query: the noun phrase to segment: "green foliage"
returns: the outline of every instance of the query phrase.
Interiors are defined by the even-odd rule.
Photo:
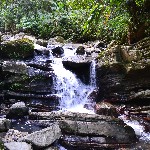
[[[4,150],[4,145],[0,140],[0,150]]]
[[[20,39],[12,41],[3,42],[1,46],[1,50],[0,50],[2,58],[3,57],[10,58],[14,58],[12,59],[16,58],[16,59],[20,58],[24,58],[32,56],[34,51],[34,46],[32,41],[28,39],[24,38],[22,39]]]
[[[140,28],[135,24],[147,24],[147,28],[145,30],[146,36],[149,36],[150,32],[149,31],[149,15],[146,11],[148,0],[83,0],[85,1],[77,0],[41,0],[14,0],[16,1],[8,0],[2,0],[1,3],[1,12],[0,16],[1,22],[0,26],[5,26],[5,29],[10,31],[19,30],[29,32],[39,37],[44,38],[48,38],[56,36],[62,36],[66,39],[69,39],[77,41],[85,41],[90,40],[101,39],[107,41],[114,39],[124,43],[127,42],[127,37],[128,31],[132,24],[135,25],[131,28]],[[138,11],[134,13],[133,11],[131,14],[131,8],[135,4]],[[133,19],[137,17],[139,19]]]

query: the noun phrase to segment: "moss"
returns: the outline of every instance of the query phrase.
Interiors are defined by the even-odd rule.
[[[0,55],[4,58],[18,59],[25,58],[33,56],[34,50],[34,46],[32,41],[26,38],[21,38],[23,39],[20,39],[12,41],[7,41],[1,44],[1,50],[0,50],[2,55]]]
[[[0,141],[0,150],[4,150],[4,143],[3,145],[2,141]]]

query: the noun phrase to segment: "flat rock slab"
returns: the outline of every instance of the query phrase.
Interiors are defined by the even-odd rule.
[[[38,149],[39,148],[43,148],[48,146],[52,144],[55,140],[59,139],[61,135],[61,131],[59,127],[58,123],[54,123],[53,125],[49,127],[39,131],[34,132],[30,134],[25,137],[24,141],[28,143],[31,143],[33,146],[34,147]]]
[[[108,116],[93,114],[79,113],[67,112],[63,112],[60,111],[56,112],[43,112],[45,113],[39,112],[31,112],[30,115],[31,118],[44,120],[59,121],[59,125],[62,131],[62,133],[67,134],[73,135],[90,136],[107,137],[106,139],[107,143],[131,143],[136,141],[136,138],[134,130],[130,127],[125,124],[121,119]],[[107,138],[108,139],[111,139],[110,142],[108,142]]]
[[[23,62],[15,61],[17,62],[13,61],[4,61],[2,67],[2,71],[6,71],[11,73],[22,74],[27,74],[28,73],[28,69],[27,65]]]
[[[93,59],[92,57],[86,57],[81,55],[77,55],[77,56],[64,57],[62,62],[65,67],[70,67],[75,68],[87,66],[91,66],[90,65]]]
[[[32,149],[31,145],[26,143],[27,142],[11,142],[9,143],[4,143],[4,146],[6,150],[32,150]]]
[[[104,121],[92,122],[75,121],[67,120],[63,120],[65,121],[60,121],[60,127],[63,133],[68,134],[76,135],[87,136],[94,136],[105,137],[107,142],[105,143],[113,144],[118,143],[122,144],[131,143],[136,141],[136,138],[134,130],[131,127],[126,125],[127,124],[119,124],[119,123],[112,120],[111,122]]]
[[[101,115],[95,114],[79,113],[71,112],[67,111],[63,112],[59,111],[54,111],[52,112],[30,112],[29,115],[30,119],[39,120],[50,120],[54,121],[61,120],[71,120],[91,122],[95,122],[103,120],[108,121],[112,121],[112,117],[108,116]],[[123,121],[119,119],[118,120],[117,118],[113,120],[120,122],[120,123],[122,122],[123,124]]]
[[[65,135],[64,135],[61,140],[61,145],[65,147],[66,149],[85,150],[106,150],[104,149],[111,150],[117,150],[115,149],[119,150],[119,148],[125,148],[125,150],[129,150],[127,149],[126,148],[130,147],[130,144],[121,144],[115,143],[111,144],[110,141],[108,144],[106,140],[107,137],[89,137],[85,136],[83,137],[79,136]]]

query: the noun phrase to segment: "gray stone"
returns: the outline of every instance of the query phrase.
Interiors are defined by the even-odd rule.
[[[23,62],[15,61],[17,62],[13,61],[4,61],[2,67],[2,71],[11,72],[9,73],[23,74],[27,74],[28,73],[28,69],[27,65]]]
[[[64,49],[61,47],[59,46],[52,49],[53,56],[54,55],[62,55],[64,53]]]
[[[22,142],[23,138],[27,135],[28,135],[28,132],[21,132],[17,130],[11,129],[10,128],[4,137],[3,140],[4,143],[17,142]]]
[[[32,149],[31,145],[26,143],[27,142],[11,142],[9,143],[4,143],[5,148],[8,150],[32,150]]]
[[[49,120],[53,121],[64,120],[69,120],[84,121],[92,122],[103,121],[107,121],[111,122],[112,118],[113,117],[101,115],[95,114],[80,113],[70,112],[68,111],[64,112],[58,111],[54,111],[52,112],[31,112],[29,113],[29,117],[36,120],[38,119],[39,120]],[[116,118],[115,121],[119,123],[121,122],[123,123],[123,121],[120,121],[122,120]]]
[[[127,143],[131,143],[136,141],[136,136],[134,130],[130,127],[125,124],[117,122],[116,121],[112,119],[111,121],[106,121],[106,120],[94,122],[73,121],[69,120],[64,120],[60,122],[60,127],[63,133],[66,133],[76,135],[97,136],[104,137],[102,136],[112,139],[114,139],[110,141],[114,143],[122,143],[126,144]],[[110,143],[108,140],[107,143]]]
[[[65,56],[63,59],[63,64],[65,67],[69,67],[74,68],[84,67],[88,66],[89,67],[91,63],[91,61],[94,59],[91,57],[87,57],[79,55],[77,56],[71,56],[66,58]]]
[[[55,140],[59,139],[61,135],[61,131],[59,127],[58,123],[54,123],[53,125],[47,128],[43,129],[39,131],[34,132],[26,136],[24,140],[25,141],[28,143],[34,144],[32,145],[38,149],[39,148],[43,148],[48,146],[52,144]]]
[[[71,134],[74,135],[93,136],[97,136],[101,137],[105,136],[106,137],[113,138],[114,143],[128,143],[135,142],[136,138],[134,130],[130,127],[126,125],[123,121],[118,118],[113,118],[115,117],[101,115],[93,114],[80,113],[66,112],[41,112],[35,113],[37,112],[32,112],[31,111],[30,116],[36,119],[37,116],[37,118],[43,120],[41,119],[56,120],[54,121],[59,120],[60,124],[60,127],[63,133]]]
[[[34,44],[34,49],[37,54],[49,55],[50,54],[49,49],[45,47],[38,44]]]
[[[11,106],[7,115],[7,118],[20,117],[28,115],[29,108],[25,106],[25,103],[23,102],[18,102],[16,103]]]
[[[8,130],[10,127],[11,121],[8,119],[4,118],[0,118],[0,132],[4,132]]]

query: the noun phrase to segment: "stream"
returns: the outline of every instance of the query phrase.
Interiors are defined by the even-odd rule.
[[[88,97],[91,92],[95,89],[96,89],[96,70],[95,72],[96,63],[94,60],[91,62],[90,69],[90,80],[88,84],[83,83],[77,76],[76,74],[65,68],[64,67],[62,62],[63,58],[65,58],[70,56],[74,56],[75,54],[76,49],[74,48],[68,48],[64,46],[64,54],[62,58],[60,57],[56,57],[51,54],[49,55],[51,56],[44,56],[35,55],[35,57],[32,61],[43,61],[52,60],[51,64],[53,71],[55,75],[53,78],[53,92],[52,94],[57,96],[60,98],[58,107],[59,111],[68,111],[84,113],[94,114],[94,110],[93,108],[89,109],[85,108],[85,105],[91,103],[92,106],[95,102],[88,101]],[[125,118],[127,117],[122,115],[120,117],[123,121],[134,129],[137,136],[141,143],[149,143],[150,141],[150,133],[145,133],[144,129],[140,123],[138,121],[134,120],[129,120]],[[28,132],[35,131],[41,129],[34,124],[32,124],[27,118],[25,119],[16,120],[12,120],[13,122],[12,127],[19,130],[24,131],[30,131]],[[60,150],[64,150],[66,149],[60,146]],[[139,150],[142,149],[139,145]]]

